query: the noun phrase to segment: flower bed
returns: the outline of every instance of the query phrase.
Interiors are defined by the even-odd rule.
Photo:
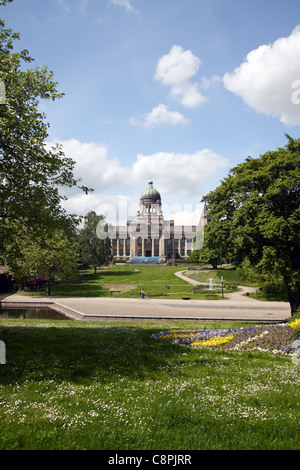
[[[289,355],[292,353],[293,335],[293,328],[298,328],[300,325],[300,320],[296,320],[289,324],[265,325],[260,325],[242,328],[229,329],[199,330],[177,330],[163,331],[153,336],[156,338],[161,339],[165,338],[175,343],[195,347],[209,347],[214,349],[231,350],[242,350],[268,352],[275,354]]]

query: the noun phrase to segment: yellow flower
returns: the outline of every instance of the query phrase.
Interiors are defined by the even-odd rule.
[[[297,319],[295,320],[288,325],[292,328],[299,328],[300,326],[300,319]]]
[[[181,333],[176,332],[176,333],[169,334],[164,336],[164,338],[183,338],[187,337],[194,336],[194,333],[189,334],[187,333]]]
[[[215,346],[226,343],[234,338],[234,336],[226,336],[228,337],[221,336],[217,336],[208,340],[196,341],[191,344],[194,346],[199,346],[204,347]]]

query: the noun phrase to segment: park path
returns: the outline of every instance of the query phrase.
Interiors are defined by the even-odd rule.
[[[262,322],[282,322],[290,318],[290,308],[287,302],[265,302],[255,301],[222,300],[200,300],[160,299],[140,300],[140,299],[73,297],[45,297],[27,296],[19,294],[14,294],[0,297],[0,307],[49,307],[64,314],[69,318],[76,320],[228,320]]]
[[[238,291],[230,293],[226,293],[225,295],[226,299],[233,301],[242,302],[244,302],[248,304],[253,304],[261,301],[258,300],[254,298],[250,297],[247,296],[246,293],[255,293],[257,289],[256,287],[242,286],[238,285]],[[186,271],[185,269],[185,271],[181,271],[174,273],[176,276],[185,281],[190,283],[192,285],[196,286],[205,285],[209,286],[209,283],[206,283],[200,282],[185,275]]]
[[[133,299],[97,297],[59,297],[33,296],[23,295],[19,293],[13,294],[0,295],[0,307],[43,307],[47,306],[56,310],[75,320],[153,320],[224,320],[276,322],[285,321],[291,317],[289,302],[274,302],[262,301],[243,295],[247,292],[252,292],[256,289],[245,286],[239,286],[239,291],[234,293],[226,294],[226,299],[214,300],[153,299]],[[193,285],[202,284],[197,281],[186,276],[184,271],[175,272],[177,277]]]

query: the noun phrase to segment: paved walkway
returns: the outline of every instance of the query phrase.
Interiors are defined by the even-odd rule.
[[[0,296],[0,306],[49,306],[73,319],[87,320],[122,319],[170,319],[197,320],[227,320],[272,321],[283,321],[290,318],[290,307],[288,302],[272,302],[260,301],[245,295],[246,292],[255,292],[255,288],[239,286],[239,291],[227,295],[225,300],[197,300],[165,299],[132,299],[116,298],[64,297],[28,296],[20,294],[4,295]],[[199,285],[200,283],[184,275],[184,271],[175,273],[179,278],[193,285]]]
[[[242,295],[244,290],[248,288],[242,288],[239,293],[227,300],[195,300],[151,299],[147,300],[115,298],[105,298],[47,297],[27,296],[19,294],[0,296],[0,305],[5,306],[49,306],[73,319],[87,320],[122,319],[165,319],[202,320],[227,320],[272,321],[283,321],[290,318],[290,305],[285,302],[263,302]]]

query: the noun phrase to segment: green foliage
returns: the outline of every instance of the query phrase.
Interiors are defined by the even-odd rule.
[[[82,264],[93,266],[96,274],[97,267],[108,263],[111,259],[111,244],[108,238],[103,239],[98,237],[97,232],[105,233],[108,228],[103,215],[101,215],[92,217],[78,233],[78,240],[80,251]]]
[[[103,450],[107,449],[130,450],[190,450],[219,449],[286,450],[299,448],[299,378],[296,365],[290,359],[260,352],[201,350],[174,344],[167,340],[158,340],[151,336],[164,330],[238,328],[246,326],[244,322],[165,321],[121,322],[98,322],[1,319],[0,324],[0,339],[5,341],[7,348],[7,364],[0,367],[1,425],[0,450],[55,450]]]
[[[247,258],[244,259],[239,265],[236,269],[237,273],[239,277],[242,281],[250,282],[254,282],[258,283],[262,281],[263,279],[262,275],[255,266],[252,266]]]
[[[192,251],[189,255],[187,262],[190,263],[195,263],[199,264],[200,260],[199,262],[199,250],[196,250]]]
[[[287,290],[285,285],[283,281],[277,280],[273,280],[271,281],[266,281],[259,290],[258,297],[262,296],[266,299],[270,300],[283,301],[288,301]]]
[[[283,279],[287,290],[292,313],[296,311],[300,304],[300,228],[299,224],[300,214],[300,139],[295,140],[288,136],[288,144],[283,148],[268,152],[258,158],[249,157],[242,163],[233,168],[217,189],[211,192],[203,198],[213,218],[213,225],[214,243],[231,252],[236,262],[240,265],[246,258],[261,274],[276,276]]]
[[[213,218],[209,224],[204,227],[204,243],[203,247],[200,251],[199,260],[204,263],[208,263],[212,265],[216,269],[218,265],[222,263],[224,259],[232,257],[231,250],[229,235],[229,224],[223,219],[221,225],[218,220]]]
[[[6,28],[4,21],[0,18],[0,80],[5,84],[5,104],[0,105],[0,212],[0,252],[5,253],[7,241],[11,241],[18,236],[19,225],[26,226],[33,234],[38,235],[46,229],[53,227],[65,227],[70,222],[75,223],[76,218],[67,215],[60,204],[64,198],[60,193],[60,188],[79,185],[79,180],[75,180],[73,175],[74,161],[64,155],[61,145],[54,145],[51,149],[45,142],[48,136],[48,124],[45,120],[45,116],[39,109],[40,100],[55,100],[60,98],[64,95],[58,91],[58,84],[53,81],[53,73],[46,67],[26,68],[33,60],[26,49],[19,52],[14,52],[14,42],[19,39],[19,35]]]
[[[293,328],[292,330],[293,332],[293,341],[300,340],[300,323],[298,323],[298,326]],[[294,320],[300,321],[300,309],[297,310],[297,311],[290,320],[289,323],[292,323],[296,321]]]
[[[19,255],[14,257],[14,251],[7,253],[6,262],[14,281],[19,282],[31,280],[41,276],[47,283],[46,293],[50,296],[50,287],[51,281],[59,282],[72,281],[78,274],[78,248],[77,243],[70,239],[62,232],[56,231],[49,237],[38,238],[34,240],[30,237],[24,235],[18,240],[19,246]]]
[[[294,329],[293,334],[293,338],[296,342],[296,340],[300,340],[300,328],[296,328],[298,329]]]

